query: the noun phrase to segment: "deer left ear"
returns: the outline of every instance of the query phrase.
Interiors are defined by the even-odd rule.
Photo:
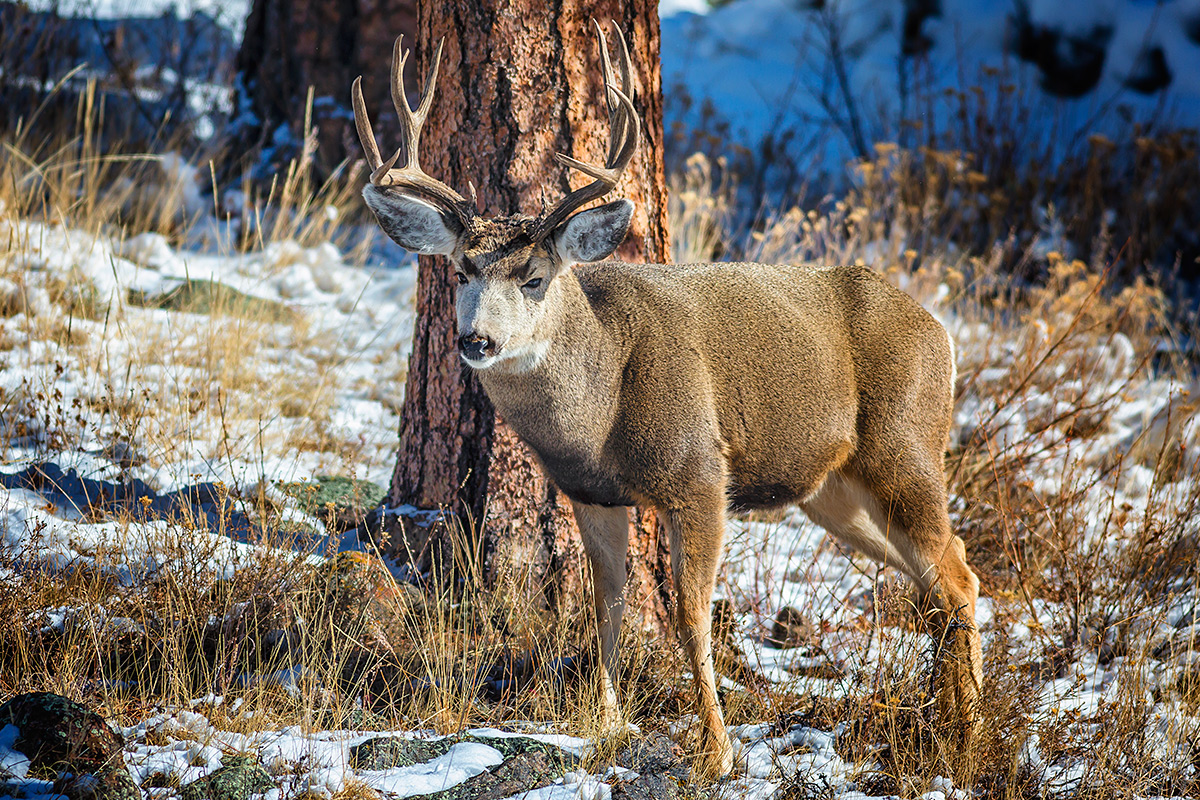
[[[623,199],[580,212],[570,217],[554,231],[552,242],[563,265],[568,266],[576,263],[597,261],[611,255],[624,240],[628,231],[634,207],[630,201]]]

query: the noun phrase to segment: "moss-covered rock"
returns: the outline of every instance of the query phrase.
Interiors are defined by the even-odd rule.
[[[424,763],[444,755],[456,744],[463,742],[483,744],[499,751],[506,760],[518,756],[538,756],[537,760],[529,763],[543,764],[558,777],[578,764],[579,758],[556,746],[528,737],[497,737],[466,734],[461,736],[430,740],[389,737],[377,737],[350,748],[350,767],[360,770],[384,770]]]
[[[311,481],[289,482],[278,484],[281,490],[296,500],[305,512],[321,518],[329,527],[342,531],[364,525],[368,514],[382,503],[387,495],[385,489],[369,481],[341,476],[317,475]]]
[[[326,606],[343,625],[363,624],[370,633],[369,638],[382,642],[398,642],[406,638],[407,620],[424,615],[426,598],[416,586],[393,579],[386,567],[378,558],[365,553],[347,551],[339,553],[317,567],[316,584],[323,589]]]
[[[296,312],[284,304],[274,301],[249,295],[219,282],[202,279],[187,279],[169,290],[161,293],[152,293],[130,290],[128,298],[129,305],[211,315],[223,315],[281,323],[288,323],[296,320]]]
[[[107,763],[92,771],[62,774],[53,784],[53,791],[72,800],[141,800],[142,794],[133,777],[125,767],[122,759],[121,763]]]
[[[384,770],[424,763],[446,754],[456,742],[450,738],[433,740],[413,739],[405,739],[394,737],[376,737],[350,748],[349,765],[356,770],[371,771]]]
[[[223,766],[206,776],[200,778],[184,786],[180,791],[180,800],[248,800],[252,794],[264,793],[274,788],[274,782],[269,774],[256,759],[250,756],[226,756],[223,760]]]
[[[644,739],[636,740],[618,754],[616,763],[633,771],[637,776],[629,780],[619,780],[612,783],[612,800],[697,800],[701,795],[693,779],[680,747],[663,734],[655,733]]]
[[[121,761],[124,742],[120,734],[102,717],[81,704],[57,694],[42,692],[17,695],[0,706],[0,729],[11,723],[19,732],[12,746],[30,759],[30,767],[33,774],[52,778],[62,771],[80,773],[98,769],[106,763]]]
[[[30,776],[53,780],[55,792],[74,800],[136,800],[141,797],[138,788],[125,766],[123,755],[124,742],[122,737],[103,717],[79,703],[56,694],[43,692],[17,695],[0,706],[0,729],[12,724],[18,731],[12,747],[30,759]]]
[[[499,751],[506,759],[517,755],[538,754],[544,755],[552,763],[560,765],[566,769],[575,767],[579,761],[578,757],[554,745],[540,740],[525,736],[503,737],[468,735],[463,737],[463,741],[470,741],[487,745]]]
[[[412,800],[498,800],[550,785],[564,774],[565,770],[562,762],[539,749],[529,749],[512,756],[491,770],[475,775],[447,790],[417,797]],[[510,739],[474,739],[492,746],[499,741],[514,741]]]

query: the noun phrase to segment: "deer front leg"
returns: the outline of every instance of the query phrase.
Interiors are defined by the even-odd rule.
[[[719,777],[731,771],[733,764],[732,750],[725,727],[716,687],[712,648],[710,604],[721,553],[725,523],[725,494],[722,488],[688,497],[695,503],[689,507],[661,514],[670,536],[672,568],[677,596],[676,628],[691,664],[701,726],[698,772],[709,778]]]
[[[602,730],[610,732],[619,729],[622,723],[616,688],[618,669],[618,640],[625,603],[626,564],[629,530],[628,510],[623,507],[607,507],[571,502],[591,568],[595,613],[599,638],[601,723]]]

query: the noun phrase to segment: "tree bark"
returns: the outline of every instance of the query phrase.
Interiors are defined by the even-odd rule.
[[[608,127],[597,51],[589,19],[617,21],[630,46],[643,134],[639,151],[612,196],[626,196],[636,207],[630,234],[617,256],[632,261],[666,262],[668,249],[657,0],[572,0],[549,4],[536,0],[447,0],[418,5],[418,55],[423,75],[436,42],[445,37],[438,92],[421,140],[423,162],[432,174],[462,191],[473,182],[483,214],[538,213],[570,190],[568,171],[553,161],[557,151],[590,161],[602,161],[607,150]],[[497,416],[475,378],[457,355],[454,342],[454,280],[446,259],[422,256],[417,279],[417,319],[400,428],[400,450],[390,492],[391,504],[450,510],[471,536],[484,580],[505,584],[520,598],[563,612],[578,607],[584,595],[581,547],[568,502],[546,478],[532,453]],[[666,542],[652,513],[637,513],[631,535],[629,613],[646,627],[664,629],[669,620],[669,561]],[[414,556],[422,567],[447,550],[445,528],[404,525],[391,547]]]

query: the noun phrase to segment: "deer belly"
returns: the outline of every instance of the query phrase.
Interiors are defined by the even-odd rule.
[[[810,430],[785,430],[787,436],[778,440],[759,443],[747,452],[733,453],[727,464],[730,476],[729,496],[731,507],[739,510],[766,509],[802,502],[820,489],[829,472],[843,466],[853,449],[854,435],[848,431],[841,436],[816,435]]]

